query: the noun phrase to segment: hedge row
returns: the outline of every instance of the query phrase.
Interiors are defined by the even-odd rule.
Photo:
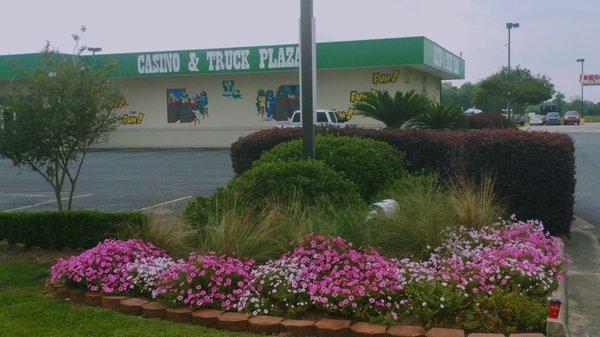
[[[407,168],[414,173],[424,170],[438,172],[442,178],[447,180],[457,176],[477,179],[483,174],[492,173],[496,180],[496,192],[516,216],[525,219],[538,219],[544,222],[550,232],[557,235],[569,233],[573,214],[575,179],[575,168],[574,145],[570,137],[564,134],[541,132],[528,132],[515,129],[493,129],[461,131],[401,130],[382,130],[355,128],[318,128],[317,133],[365,137],[385,141],[406,154]],[[296,128],[263,130],[241,138],[231,146],[231,155],[234,172],[239,175],[249,169],[262,153],[283,142],[301,137],[301,130]]]
[[[90,248],[106,238],[118,236],[123,233],[123,227],[129,225],[136,226],[141,225],[147,220],[147,216],[139,212],[110,213],[94,211],[73,211],[71,212],[43,212],[21,213],[0,213],[0,240],[6,239],[10,244],[22,243],[29,247],[35,246],[46,249],[83,248]]]

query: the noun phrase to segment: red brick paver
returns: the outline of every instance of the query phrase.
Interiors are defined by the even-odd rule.
[[[248,320],[250,317],[250,315],[242,313],[232,312],[228,312],[218,317],[218,327],[224,329],[235,331],[242,331],[247,329],[248,325]]]
[[[454,329],[438,328],[433,328],[427,332],[426,336],[429,337],[465,337],[465,334],[463,330]]]
[[[283,317],[268,316],[264,315],[260,315],[253,317],[249,318],[248,323],[250,331],[255,333],[268,334],[275,334],[279,333],[280,329],[280,324],[283,320]]]
[[[315,327],[316,331],[318,337],[345,337],[349,336],[350,328],[350,320],[323,319],[322,319],[315,323]]]
[[[103,296],[102,299],[102,306],[105,308],[117,310],[119,309],[121,301],[127,299],[127,297],[123,296]]]
[[[143,305],[142,306],[142,315],[143,317],[154,318],[162,318],[166,317],[166,311],[167,307],[163,304],[158,302],[150,302]]]
[[[193,312],[192,317],[192,323],[196,324],[209,327],[213,327],[217,326],[218,321],[218,317],[222,315],[224,311],[209,309],[200,309]]]
[[[149,301],[142,299],[134,298],[131,298],[121,301],[119,311],[120,311],[125,314],[136,316],[141,316],[142,310],[142,305],[143,305],[149,302]]]
[[[402,326],[398,325],[396,326],[391,326],[387,331],[387,335],[395,337],[421,337],[425,336],[425,331],[423,327],[417,326]]]
[[[166,311],[166,318],[173,321],[181,323],[185,323],[192,322],[192,311],[193,310],[188,307],[179,307],[175,308],[167,308]]]
[[[282,332],[287,332],[299,337],[313,335],[314,333],[314,327],[315,321],[309,320],[305,320],[285,319],[280,324]]]
[[[67,287],[61,286],[63,287],[58,287],[54,289],[54,295],[56,298],[65,300],[70,298],[70,289]]]
[[[373,324],[365,322],[360,322],[355,324],[350,327],[351,332],[351,336],[356,337],[386,337],[387,326],[377,324]]]
[[[74,303],[85,303],[85,291],[81,289],[70,289],[70,292],[69,290],[71,301]]]
[[[85,303],[86,305],[95,306],[102,306],[102,295],[98,293],[87,292],[85,295]]]

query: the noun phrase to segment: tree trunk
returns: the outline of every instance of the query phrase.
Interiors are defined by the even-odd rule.
[[[58,187],[53,187],[57,204],[58,211],[63,211],[64,208],[63,205],[61,194],[61,189]]]

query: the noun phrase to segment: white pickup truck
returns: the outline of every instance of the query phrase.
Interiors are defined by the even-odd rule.
[[[335,110],[330,109],[326,110],[322,109],[316,111],[316,118],[314,124],[318,126],[328,126],[345,127],[349,124],[346,122],[340,122],[341,119]],[[291,127],[302,127],[302,116],[300,111],[295,111],[287,122],[277,123],[276,127],[288,128]]]

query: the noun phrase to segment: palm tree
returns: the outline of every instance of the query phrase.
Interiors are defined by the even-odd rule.
[[[417,129],[453,130],[458,129],[463,129],[467,127],[468,122],[462,111],[456,106],[441,104],[431,106],[430,110],[416,116],[409,121],[408,120],[407,126]]]
[[[389,128],[399,128],[412,118],[420,114],[429,110],[431,103],[427,97],[418,94],[413,90],[403,93],[399,91],[393,97],[386,91],[372,90],[364,95],[361,100],[353,104],[356,113],[373,118],[384,123]]]

